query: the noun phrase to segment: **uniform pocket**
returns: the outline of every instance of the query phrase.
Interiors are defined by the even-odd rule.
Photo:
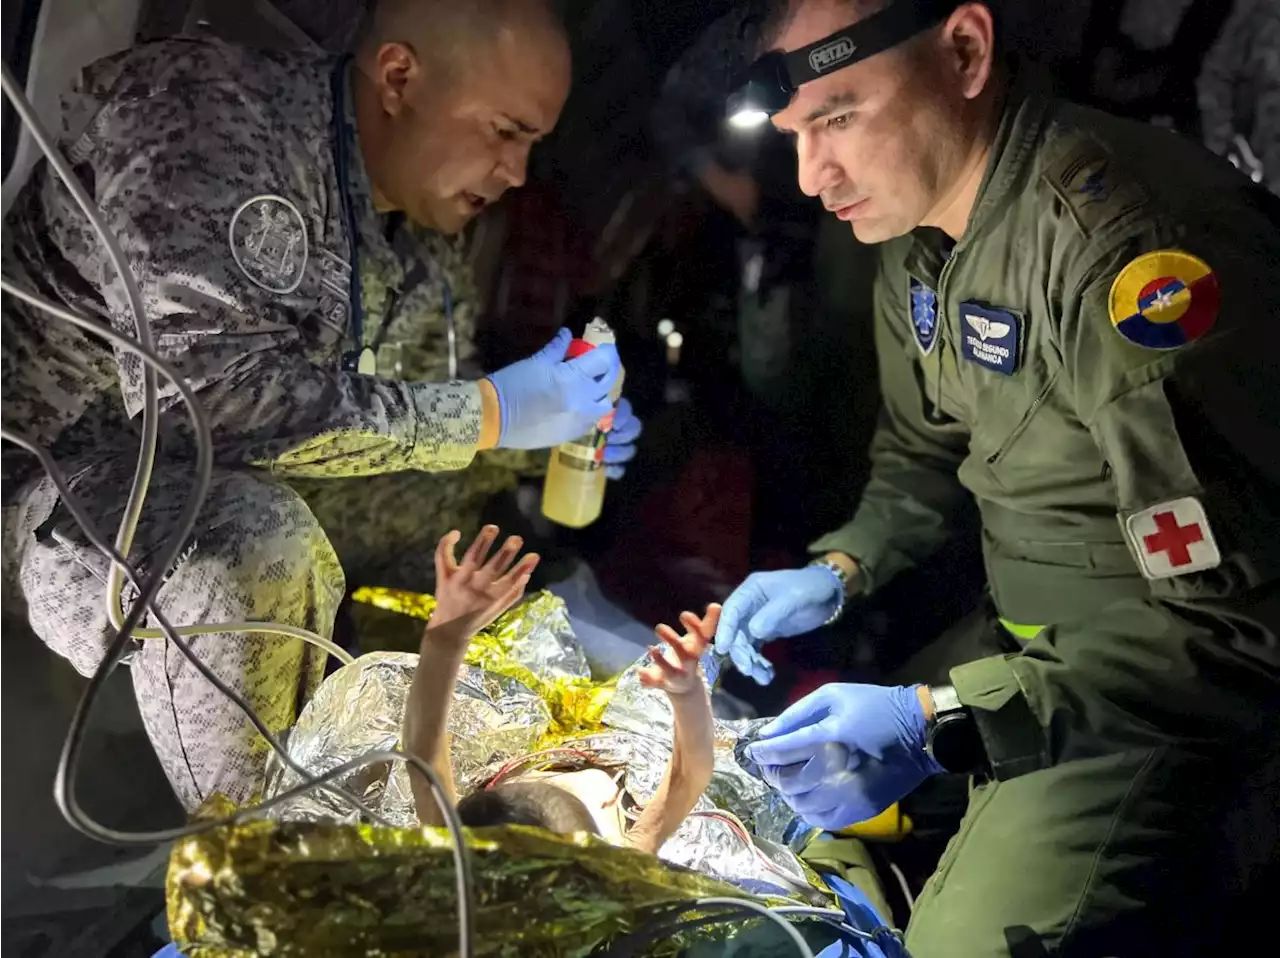
[[[989,466],[997,465],[1015,444],[1025,433],[1040,410],[1044,405],[1055,387],[1058,377],[1056,373],[1049,377],[1025,411],[1020,419],[1009,434],[998,444],[994,451],[986,455],[986,461]]]
[[[1031,343],[1023,341],[1012,347],[1018,351],[1018,366],[1012,374],[1006,374],[960,354],[958,344],[956,358],[956,391],[967,407],[972,439],[971,450],[973,457],[984,465],[993,466],[1002,461],[1020,442],[1045,408],[1056,404],[1055,389],[1058,383],[1061,366],[1053,355],[1042,349],[1033,349]],[[1023,338],[1030,331],[1023,314],[1006,311],[1017,320],[1017,328]]]

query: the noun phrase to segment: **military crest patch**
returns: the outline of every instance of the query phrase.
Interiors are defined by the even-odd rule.
[[[256,285],[270,292],[281,294],[293,293],[301,283],[308,256],[308,241],[305,221],[295,204],[282,197],[274,195],[260,195],[244,202],[233,215],[229,228],[229,242],[234,260],[245,275]]]
[[[1194,255],[1180,250],[1166,249],[1140,255],[1124,267],[1115,278],[1109,294],[1110,319],[1117,332],[1134,344],[1152,349],[1173,349],[1194,341],[1209,331],[1216,322],[1220,299],[1220,290],[1216,274],[1208,264]]]
[[[938,327],[936,291],[912,277],[909,284],[910,313],[915,340],[922,353],[927,356],[936,344]]]

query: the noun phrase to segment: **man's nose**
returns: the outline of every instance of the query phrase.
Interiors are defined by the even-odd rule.
[[[504,150],[498,165],[498,172],[501,179],[512,188],[518,188],[526,182],[528,161],[530,152],[530,146],[526,144],[519,144]]]
[[[842,171],[828,151],[813,142],[811,138],[801,137],[797,140],[798,184],[802,192],[809,196],[818,196],[825,190],[835,185],[842,176]]]

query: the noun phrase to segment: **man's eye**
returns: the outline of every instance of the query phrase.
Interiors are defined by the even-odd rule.
[[[495,125],[494,129],[500,139],[507,141],[514,141],[517,137],[517,131],[513,128],[499,126]]]
[[[846,113],[827,119],[827,129],[840,130],[847,128],[854,118],[852,113]]]

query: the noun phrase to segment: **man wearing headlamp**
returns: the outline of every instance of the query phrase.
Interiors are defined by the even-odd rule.
[[[982,513],[985,566],[1007,653],[959,665],[940,688],[828,685],[790,707],[749,751],[802,815],[829,829],[870,817],[940,770],[976,774],[968,815],[915,909],[906,942],[916,958],[1017,954],[1112,955],[1182,953],[1206,912],[1185,906],[1207,888],[1239,890],[1251,878],[1238,855],[1221,853],[1220,823],[1240,794],[1258,796],[1280,742],[1280,418],[1270,397],[1278,383],[1280,218],[1273,201],[1234,170],[1176,135],[1054,100],[998,58],[989,7],[943,0],[797,0],[779,5],[762,30],[765,53],[731,106],[739,126],[767,117],[797,143],[800,186],[881,251],[873,303],[883,407],[872,449],[873,474],[850,523],[813,543],[810,567],[751,575],[725,603],[715,646],[761,683],[773,675],[758,646],[832,622],[853,596],[867,593],[939,549],[971,495]],[[1274,799],[1252,834],[1257,862],[1275,853]],[[1235,870],[1214,872],[1215,854]]]

